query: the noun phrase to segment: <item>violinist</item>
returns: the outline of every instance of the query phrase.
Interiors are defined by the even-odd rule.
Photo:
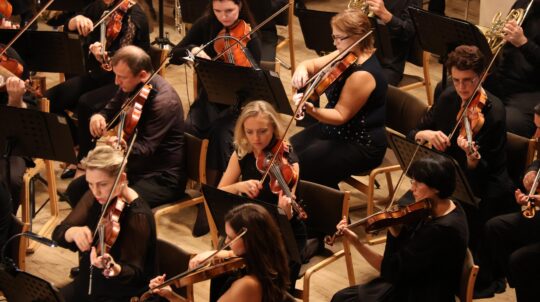
[[[289,145],[282,141],[283,128],[279,116],[275,110],[269,103],[262,101],[254,101],[247,104],[243,109],[236,123],[234,139],[236,150],[231,156],[226,170],[218,186],[222,190],[235,194],[244,194],[251,198],[278,205],[289,218],[299,251],[302,252],[306,243],[306,229],[304,223],[295,216],[299,213],[294,213],[291,205],[292,199],[281,191],[277,194],[272,192],[270,185],[271,177],[266,177],[264,183],[260,182],[265,171],[259,171],[258,162],[263,161],[269,151],[275,148],[277,143],[284,144],[283,158],[278,161],[285,161],[294,174],[299,175],[299,168],[295,154]],[[290,280],[295,281],[297,277],[300,264],[291,262],[291,276]],[[296,183],[289,183],[290,191],[295,192]]]
[[[256,25],[253,18],[246,0],[211,0],[205,15],[195,22],[184,38],[172,51],[171,64],[180,64],[185,62],[182,58],[187,56],[187,50],[199,57],[207,59],[213,58],[224,50],[224,45],[233,43],[234,39],[217,38],[231,35],[238,39],[251,30]],[[217,185],[222,174],[225,170],[230,156],[233,151],[232,140],[234,124],[238,114],[229,106],[209,102],[206,92],[199,84],[198,98],[191,105],[186,121],[186,132],[201,138],[209,138],[209,144],[207,160],[207,179],[209,184]],[[256,32],[243,42],[245,53],[235,46],[238,51],[233,52],[238,55],[231,61],[229,57],[230,51],[218,59],[238,66],[255,67],[259,64],[261,53],[261,43]],[[201,46],[216,38],[216,40],[202,50]]]
[[[119,220],[120,231],[115,234],[105,234],[106,237],[116,235],[116,239],[110,250],[103,255],[98,256],[93,236],[93,232],[96,228],[104,205],[113,187],[116,175],[123,159],[122,153],[108,145],[95,147],[81,163],[86,169],[86,179],[89,184],[90,190],[81,200],[73,210],[54,230],[52,237],[61,246],[74,251],[84,252],[80,265],[80,272],[72,283],[60,289],[66,301],[125,301],[137,293],[138,289],[146,284],[155,273],[155,259],[156,235],[154,218],[151,211],[135,190],[128,185],[126,174],[122,174],[118,185],[112,195],[115,199],[122,198],[126,203]],[[92,277],[92,294],[88,296],[89,281]],[[105,232],[115,232],[112,228]]]
[[[117,50],[126,45],[135,45],[148,52],[150,48],[148,22],[145,14],[138,4],[133,4],[126,0],[95,0],[86,7],[82,13],[69,19],[64,26],[65,30],[78,33],[86,39],[82,50],[89,52],[86,61],[87,73],[69,78],[65,82],[53,87],[46,92],[46,96],[51,102],[51,112],[64,115],[66,108],[76,113],[79,121],[77,129],[68,117],[74,141],[79,145],[79,160],[85,156],[88,151],[94,147],[89,131],[88,124],[91,116],[103,108],[114,95],[118,88],[115,84],[115,76],[113,72],[104,70],[102,66],[105,60],[112,57]],[[101,45],[100,38],[100,28],[92,29],[94,25],[103,15],[104,11],[112,9],[120,1],[125,1],[105,23],[107,45]],[[69,178],[74,176],[76,167],[72,166],[63,177]],[[103,47],[106,51],[105,58],[101,51]]]
[[[514,19],[505,24],[502,34],[505,42],[498,60],[492,72],[486,80],[486,88],[501,99],[506,109],[506,124],[509,131],[525,137],[531,137],[536,129],[533,122],[534,108],[540,96],[540,82],[537,75],[540,71],[540,3],[534,0],[530,9],[521,26]],[[516,0],[512,7],[525,9],[531,0]]]
[[[380,164],[385,154],[387,145],[384,126],[385,116],[385,103],[387,87],[387,81],[378,60],[374,54],[374,39],[372,34],[351,50],[358,59],[325,91],[329,103],[323,108],[318,108],[306,101],[306,112],[319,122],[307,128],[292,137],[291,142],[299,158],[302,175],[302,179],[337,188],[340,181],[354,174],[373,169]],[[342,51],[366,34],[371,29],[371,24],[367,16],[357,9],[348,9],[332,17],[332,35],[337,51],[325,56],[305,61],[299,64],[292,78],[293,87],[297,89],[303,88],[307,80],[335,57],[338,52]],[[298,99],[302,96],[298,94],[293,98]]]
[[[484,228],[485,236],[485,242],[482,246],[479,264],[481,268],[475,286],[474,299],[492,297],[496,293],[504,292],[506,286],[505,277],[511,287],[515,288],[516,297],[518,302],[537,301],[539,296],[537,288],[540,277],[540,216],[538,212],[531,218],[526,218],[521,212],[517,212],[498,216],[489,220]],[[540,166],[540,161],[536,160],[528,167],[523,178],[523,190],[517,188],[514,194],[516,203],[526,208],[529,199],[534,199],[537,207],[540,197],[537,192],[532,192],[533,196],[529,196]],[[540,138],[540,103],[535,106],[534,122],[536,126],[535,139]]]
[[[409,134],[410,138],[420,142],[428,142],[436,149],[453,157],[460,165],[465,174],[475,196],[481,199],[478,209],[473,209],[465,206],[469,221],[470,237],[470,247],[474,254],[477,250],[481,235],[482,227],[488,219],[496,215],[513,211],[515,206],[508,201],[512,198],[513,185],[507,173],[505,112],[500,100],[481,87],[470,107],[465,115],[469,120],[472,127],[471,142],[468,141],[466,133],[455,134],[450,140],[449,136],[455,126],[458,114],[463,105],[471,96],[485,68],[484,58],[476,46],[469,46],[461,45],[449,54],[446,64],[452,78],[453,86],[447,88]],[[461,130],[466,127],[462,123]]]
[[[432,158],[422,158],[412,163],[408,175],[411,179],[411,191],[416,201],[427,200],[431,203],[431,209],[428,217],[421,221],[411,225],[391,226],[387,235],[386,247],[383,256],[373,250],[366,244],[360,241],[356,233],[347,228],[347,220],[343,219],[337,227],[372,267],[380,272],[380,276],[366,284],[358,285],[341,290],[334,295],[331,302],[350,301],[401,301],[441,301],[455,301],[455,294],[457,293],[467,246],[468,234],[465,214],[459,203],[449,199],[455,188],[455,170],[451,161],[444,157],[437,155]]]
[[[254,204],[245,204],[234,208],[225,215],[225,228],[227,237],[226,242],[232,241],[245,227],[248,232],[237,242],[233,243],[230,250],[223,250],[215,256],[214,261],[219,262],[220,259],[227,259],[233,257],[244,257],[247,267],[242,271],[234,275],[228,276],[226,282],[218,285],[215,278],[212,282],[210,298],[211,302],[217,301],[222,302],[232,301],[237,302],[271,302],[294,301],[288,298],[287,289],[289,285],[287,259],[284,243],[277,225],[274,220],[264,207]],[[170,301],[186,301],[174,293],[169,286],[155,292]],[[210,251],[199,254],[191,259],[189,266],[193,268],[215,251]],[[151,280],[149,287],[151,288],[163,283],[165,276],[159,276]]]
[[[128,177],[133,189],[152,207],[177,200],[184,195],[186,180],[184,149],[184,133],[183,112],[179,96],[171,85],[158,74],[148,83],[153,87],[146,101],[141,103],[142,107],[141,117],[136,127],[138,133],[127,166],[129,173]],[[131,45],[124,47],[117,51],[111,60],[112,67],[116,77],[115,81],[119,88],[115,95],[101,111],[93,115],[90,120],[90,131],[93,137],[99,138],[106,134],[107,123],[121,110],[123,104],[129,101],[149,78],[153,71],[150,56],[142,49]],[[88,189],[83,177],[79,177],[72,182],[68,188],[67,192],[71,200],[75,201]],[[123,141],[124,139],[113,136],[108,138],[109,142]],[[133,119],[132,115],[125,118]]]
[[[422,1],[418,0],[365,0],[369,7],[370,12],[387,27],[391,45],[391,53],[385,53],[381,60],[381,64],[389,85],[397,86],[403,77],[404,70],[406,62],[415,39],[415,28],[409,13],[408,7],[422,7]]]

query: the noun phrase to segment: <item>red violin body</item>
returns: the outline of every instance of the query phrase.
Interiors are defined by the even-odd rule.
[[[220,39],[217,39],[214,44],[214,49],[218,54],[222,53],[226,49],[228,49],[224,55],[223,54],[224,61],[239,66],[249,67],[253,67],[250,61],[247,57],[243,50],[246,46],[249,40],[249,36],[243,40],[239,43],[231,47],[232,43],[236,43],[234,39],[228,37],[233,37],[237,39],[240,39],[246,35],[251,31],[250,25],[243,20],[239,19],[232,27],[224,28],[219,32],[218,37],[224,37]]]

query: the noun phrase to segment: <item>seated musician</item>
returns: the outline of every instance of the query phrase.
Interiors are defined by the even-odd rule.
[[[361,241],[353,231],[347,228],[347,220],[343,219],[336,228],[346,236],[370,265],[380,272],[380,276],[368,283],[347,288],[336,293],[332,299],[333,302],[344,301],[446,301],[455,301],[455,294],[457,293],[467,246],[468,234],[465,214],[459,203],[449,199],[455,188],[455,170],[451,161],[438,155],[432,158],[422,158],[412,163],[408,175],[411,179],[411,191],[416,201],[428,200],[431,204],[429,215],[421,221],[409,225],[391,226],[387,235],[386,247],[382,256]]]
[[[285,248],[278,226],[266,209],[259,205],[251,204],[244,204],[233,209],[225,216],[225,228],[228,242],[232,240],[246,228],[248,232],[237,242],[233,243],[230,250],[223,250],[215,256],[214,261],[217,261],[239,256],[244,258],[246,262],[246,268],[239,274],[228,276],[226,282],[217,287],[214,279],[211,286],[210,301],[216,301],[225,302],[229,301],[240,302],[246,301],[255,302],[261,301],[272,302],[293,301],[288,298],[287,290],[289,286],[287,259]],[[181,297],[175,294],[169,286],[154,292],[170,301],[186,301]],[[202,253],[191,259],[189,266],[193,268],[197,266],[215,251],[209,251]],[[152,288],[163,283],[165,275],[152,279],[148,287]]]
[[[209,143],[207,161],[207,179],[209,184],[216,185],[227,166],[228,161],[233,151],[232,140],[234,124],[238,114],[229,106],[209,102],[206,91],[199,85],[198,97],[191,106],[186,121],[186,132],[201,138],[209,138]],[[204,16],[196,21],[186,35],[172,51],[173,55],[171,61],[174,65],[185,62],[181,59],[187,56],[187,49],[199,57],[207,59],[213,58],[225,49],[218,47],[223,44],[224,39],[218,39],[203,49],[199,47],[209,42],[222,33],[233,35],[246,23],[251,27],[256,26],[246,0],[212,0]],[[261,53],[261,44],[258,33],[253,33],[245,43],[245,51],[251,59],[246,60],[243,55],[230,62],[227,57],[230,52],[218,59],[238,66],[255,67],[259,64]],[[243,32],[239,36],[235,36],[238,40],[242,36]],[[228,43],[234,43],[231,38]]]
[[[378,20],[387,26],[391,45],[391,54],[385,54],[384,58],[380,61],[389,84],[397,86],[401,80],[403,76],[406,61],[410,53],[411,48],[415,38],[415,30],[414,25],[408,11],[408,6],[418,7],[422,7],[422,1],[418,0],[408,0],[390,1],[378,0],[366,0],[370,10]]]
[[[507,43],[503,46],[501,53],[493,71],[487,78],[485,87],[502,100],[506,109],[506,122],[508,131],[526,137],[531,137],[536,129],[533,122],[534,108],[540,98],[540,83],[537,78],[540,71],[540,5],[537,1],[533,1],[531,8],[521,27],[515,20],[509,21],[504,27],[502,36]],[[531,1],[527,0],[517,0],[511,8],[525,8]]]
[[[106,228],[106,237],[118,235],[110,249],[103,254],[98,254],[100,250],[96,250],[97,240],[93,233],[96,229],[104,206],[111,191],[123,159],[122,152],[106,145],[97,147],[89,152],[88,156],[81,162],[86,169],[86,179],[90,187],[90,192],[86,193],[70,214],[55,228],[52,237],[60,246],[83,253],[80,265],[80,272],[72,283],[60,289],[66,301],[127,301],[132,296],[137,294],[139,289],[145,285],[155,273],[155,258],[156,236],[154,218],[146,203],[133,188],[129,186],[125,172],[121,176],[119,183],[112,195],[114,203],[117,197],[121,197],[127,203],[120,215],[119,223],[120,229],[119,234],[112,234],[112,228]],[[88,294],[91,277],[91,295]]]
[[[539,271],[540,265],[540,218],[537,212],[532,218],[525,218],[520,211],[495,217],[486,222],[485,230],[485,240],[481,250],[480,264],[481,268],[476,282],[474,295],[475,299],[492,297],[496,293],[504,292],[506,285],[503,277],[506,277],[511,287],[515,287],[517,302],[532,301],[537,301],[539,296],[537,288],[540,277]],[[527,206],[531,189],[540,166],[540,161],[536,160],[528,167],[523,178],[523,185],[524,191],[518,188],[515,192],[515,200],[521,206]],[[535,105],[534,122],[536,126],[535,138],[540,137],[540,105]],[[536,191],[530,198],[537,202],[540,198]]]
[[[371,34],[350,51],[359,58],[325,91],[329,102],[325,108],[316,108],[311,102],[306,102],[306,112],[319,122],[307,128],[292,137],[291,142],[298,156],[303,179],[336,188],[339,182],[353,174],[367,171],[376,167],[380,164],[384,156],[387,144],[384,127],[387,84],[383,71],[374,53],[374,38]],[[332,22],[333,38],[337,51],[325,56],[305,61],[299,64],[292,78],[292,86],[298,89],[303,87],[310,76],[314,75],[337,55],[363,36],[370,30],[371,24],[367,16],[357,9],[348,9],[333,17]]]
[[[95,0],[86,7],[82,13],[69,19],[64,27],[67,31],[80,33],[84,38],[83,51],[88,53],[86,60],[86,74],[71,77],[64,82],[51,88],[46,92],[46,96],[51,102],[51,112],[64,115],[66,109],[76,112],[79,123],[77,130],[69,118],[71,131],[75,142],[79,144],[79,160],[83,158],[89,150],[95,146],[90,135],[88,122],[93,114],[101,110],[114,95],[118,88],[115,82],[115,73],[105,70],[102,66],[104,59],[101,51],[104,46],[108,58],[112,57],[117,50],[126,45],[136,45],[148,52],[150,48],[148,22],[145,14],[138,3],[129,7],[124,14],[122,6],[105,24],[107,29],[106,40],[106,45],[101,45],[100,28],[92,29],[95,24],[103,15],[104,11],[112,9],[120,0]],[[76,167],[72,166],[64,173],[63,178],[69,178],[74,176]]]
[[[139,122],[136,127],[138,134],[131,153],[127,167],[129,171],[128,177],[133,189],[152,207],[176,200],[183,196],[185,190],[186,180],[184,150],[184,135],[183,112],[179,96],[171,85],[158,74],[148,83],[152,86],[152,90],[144,105]],[[107,125],[120,110],[122,105],[137,92],[144,82],[149,79],[153,69],[149,55],[140,48],[131,45],[122,48],[116,52],[111,61],[116,78],[116,83],[119,87],[117,93],[99,113],[93,115],[90,121],[90,130],[92,135],[97,138],[105,135]],[[87,188],[83,177],[79,177],[70,184],[67,192],[72,203],[78,201],[77,196],[81,196]],[[110,137],[108,141],[116,141],[117,137]],[[127,119],[133,118],[129,115]]]
[[[446,64],[452,78],[453,86],[446,89],[435,103],[421,119],[414,130],[408,135],[413,139],[419,142],[427,142],[436,149],[452,156],[460,165],[465,174],[475,196],[481,199],[478,210],[466,207],[471,234],[470,239],[470,247],[474,254],[477,250],[483,225],[491,217],[512,211],[515,207],[507,200],[512,197],[513,185],[509,178],[506,166],[506,133],[504,108],[500,100],[481,87],[476,96],[477,100],[476,106],[471,106],[466,115],[472,125],[471,141],[470,146],[466,134],[457,132],[450,138],[451,133],[456,124],[458,113],[464,104],[472,95],[485,67],[483,56],[476,46],[469,46],[461,45],[449,54]],[[458,130],[465,129],[463,123]]]
[[[264,183],[260,182],[267,167],[262,171],[258,169],[262,166],[267,153],[278,148],[278,144],[283,144],[283,157],[277,160],[285,163],[294,175],[300,175],[298,160],[290,146],[286,143],[281,141],[283,137],[283,128],[278,114],[269,103],[262,101],[254,101],[247,104],[243,109],[236,123],[234,139],[236,150],[231,156],[226,170],[218,186],[222,190],[235,194],[244,194],[251,198],[278,205],[288,215],[296,240],[298,250],[302,252],[306,244],[306,228],[304,224],[293,211],[291,204],[291,198],[284,193],[283,189],[279,189],[279,194],[273,193],[270,187],[270,174],[265,178]],[[290,280],[294,282],[297,279],[301,263],[291,263],[291,276]],[[297,183],[289,183],[290,192],[294,194]],[[299,181],[297,177],[290,181]]]

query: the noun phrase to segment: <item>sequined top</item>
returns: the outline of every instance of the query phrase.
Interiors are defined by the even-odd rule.
[[[362,64],[353,66],[348,69],[326,90],[326,95],[329,101],[325,108],[335,108],[346,80],[352,73],[359,71],[367,71],[373,76],[376,82],[376,87],[372,92],[364,106],[347,122],[338,126],[321,123],[322,131],[328,138],[337,139],[370,146],[386,146],[386,141],[384,124],[385,122],[385,108],[387,85],[388,85],[376,56],[374,54]]]

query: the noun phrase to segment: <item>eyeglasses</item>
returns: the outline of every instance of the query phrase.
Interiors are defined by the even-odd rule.
[[[479,77],[476,77],[472,78],[458,79],[452,78],[452,81],[455,86],[463,85],[464,86],[471,86],[475,83],[478,78]]]
[[[343,37],[337,36],[332,34],[331,36],[334,41],[338,40],[341,41],[345,40],[349,38],[349,36],[345,36]]]

